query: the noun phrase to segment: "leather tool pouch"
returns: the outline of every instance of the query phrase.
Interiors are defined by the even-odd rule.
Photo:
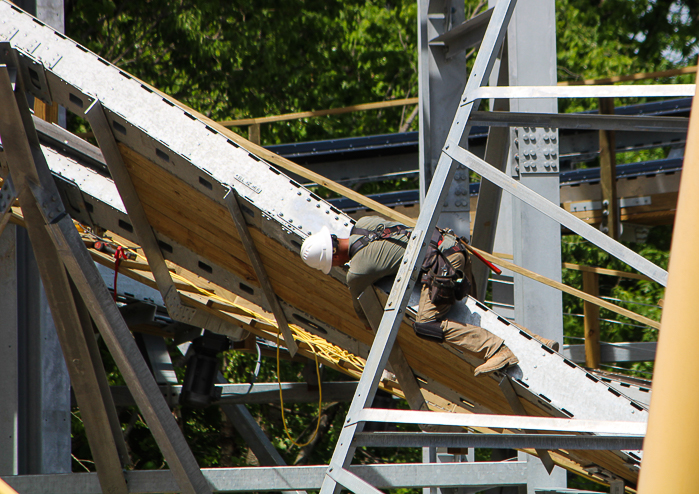
[[[441,328],[441,322],[435,322],[418,323],[418,322],[413,323],[413,327],[416,335],[424,339],[427,339],[432,341],[443,342],[444,340],[443,332]]]
[[[433,236],[424,261],[422,267],[423,274],[421,278],[422,283],[429,287],[430,299],[433,304],[437,305],[452,304],[459,300],[463,299],[470,291],[470,281],[462,271],[457,271],[449,262],[445,254],[438,249],[437,242]],[[459,250],[463,250],[462,246]]]

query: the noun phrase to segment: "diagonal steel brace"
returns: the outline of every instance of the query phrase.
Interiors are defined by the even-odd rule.
[[[516,0],[501,0],[495,6],[483,41],[462,96],[464,104],[458,108],[447,138],[445,148],[442,152],[431,184],[426,196],[394,283],[378,330],[348,414],[330,463],[332,468],[347,468],[351,462],[355,448],[351,445],[354,434],[362,431],[362,424],[352,422],[373,400],[382,370],[384,369],[395,340],[411,290],[416,280],[419,268],[426,251],[429,233],[434,229],[456,168],[455,162],[446,152],[450,145],[458,145],[467,128],[469,116],[478,102],[468,102],[468,95],[487,81],[502,43],[515,6]],[[331,494],[339,491],[338,482],[328,473],[324,479],[320,494]]]
[[[239,204],[237,191],[232,187],[224,197],[230,213],[233,218],[242,242],[267,300],[271,307],[279,328],[283,335],[285,343],[292,357],[296,354],[298,347],[293,337],[285,314],[273,289],[266,271],[248,228]]]

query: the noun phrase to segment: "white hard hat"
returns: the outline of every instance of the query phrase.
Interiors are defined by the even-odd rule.
[[[301,257],[306,264],[313,268],[320,270],[328,275],[332,267],[332,262],[333,248],[331,235],[327,227],[323,226],[320,231],[306,238],[302,244],[300,253]]]

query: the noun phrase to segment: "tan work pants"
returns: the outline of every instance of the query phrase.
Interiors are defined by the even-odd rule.
[[[444,333],[445,341],[451,345],[471,352],[486,360],[499,350],[504,340],[481,327],[444,319],[440,327]],[[442,320],[452,307],[448,304],[436,305],[431,302],[429,294],[429,287],[422,285],[416,322],[430,322]],[[460,252],[448,256],[449,261],[455,269],[463,271],[468,275],[470,274],[470,263],[467,267],[468,272],[463,268],[466,261],[464,254]]]

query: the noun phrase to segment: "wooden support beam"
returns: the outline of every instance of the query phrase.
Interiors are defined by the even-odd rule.
[[[360,104],[347,107],[313,111],[300,112],[264,117],[233,120],[219,122],[219,124],[225,127],[240,126],[251,126],[257,124],[269,123],[276,122],[341,114],[359,111],[382,109],[400,106],[412,105],[418,103],[418,97],[404,99],[392,100],[379,102]]]
[[[0,131],[13,178],[16,183],[26,224],[45,285],[52,313],[57,318],[56,325],[69,335],[67,348],[71,350],[76,337],[84,337],[67,277],[72,279],[120,370],[183,493],[190,494],[210,494],[211,489],[201,472],[192,454],[135,342],[63,204],[45,158],[41,150],[21,82],[14,89],[7,66],[0,66],[0,99],[3,103],[3,110],[0,114]],[[93,452],[106,456],[97,465],[102,491],[123,494],[128,492],[118,455],[112,439],[111,427],[105,412],[101,412],[101,426],[90,442]],[[88,348],[75,357],[66,359],[68,364],[78,367],[71,377],[75,389],[74,377],[78,379],[94,374]],[[95,382],[92,386],[95,395],[83,401],[85,407],[103,404],[103,400],[93,398],[99,395],[99,385]]]
[[[600,85],[631,81],[652,79],[664,77],[671,77],[686,74],[697,73],[697,66],[684,67],[684,68],[662,71],[646,73],[640,73],[596,79],[588,79],[581,81],[566,81],[558,82],[557,85],[562,86],[587,85]]]
[[[299,348],[294,339],[285,314],[273,289],[265,268],[251,236],[249,230],[238,201],[238,195],[235,189],[231,188],[225,198],[230,213],[234,221],[244,247],[263,291],[268,302],[272,308],[277,324],[283,335],[285,344],[293,358]]]
[[[622,271],[591,266],[582,265],[570,263],[562,263],[563,269],[570,269],[585,272],[595,273],[604,275],[615,276],[623,278],[652,281],[649,277],[641,274]]]
[[[600,351],[600,331],[599,308],[598,306],[588,301],[584,301],[584,319],[585,357],[586,367],[591,368],[599,368],[601,360]],[[599,274],[587,271],[583,271],[583,291],[588,294],[595,297],[599,297]]]
[[[619,205],[616,182],[616,155],[615,132],[608,130],[599,130],[600,154],[600,182],[602,194],[603,211],[604,219],[602,223],[602,231],[606,231],[609,236],[615,240],[619,239],[621,223]],[[614,98],[599,98],[599,114],[614,115]]]
[[[58,124],[59,109],[59,105],[55,102],[51,104],[47,104],[41,100],[35,97],[34,106],[34,115],[50,123]]]
[[[259,123],[254,123],[249,126],[248,133],[248,140],[253,143],[259,145],[261,144],[261,128]]]

